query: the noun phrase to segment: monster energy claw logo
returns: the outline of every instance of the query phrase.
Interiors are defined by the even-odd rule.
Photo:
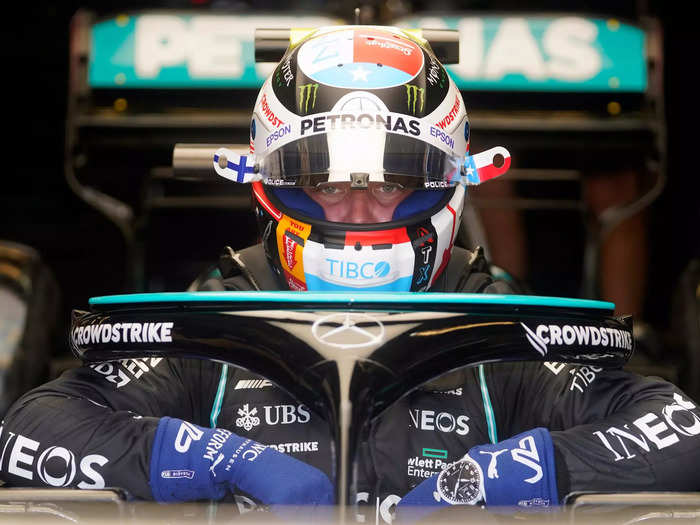
[[[405,85],[407,92],[407,103],[408,111],[415,115],[416,113],[416,102],[420,96],[420,100],[419,111],[423,111],[424,106],[424,102],[425,88],[421,88],[415,85]]]
[[[299,94],[299,110],[304,112],[308,112],[310,103],[311,109],[313,109],[315,105],[317,92],[318,88],[318,83],[312,84],[307,84],[299,86],[300,93]]]

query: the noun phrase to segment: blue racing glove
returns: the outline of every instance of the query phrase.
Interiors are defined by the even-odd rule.
[[[179,419],[165,417],[160,420],[152,448],[150,468],[150,485],[154,499],[161,502],[188,501],[202,499],[220,499],[228,492],[236,488],[248,494],[275,511],[275,506],[305,506],[333,505],[334,499],[334,489],[328,477],[320,470],[274,449],[220,428],[204,428]],[[286,511],[280,507],[281,514]]]
[[[539,508],[559,505],[553,444],[548,429],[536,428],[495,444],[475,446],[460,460],[447,466],[443,471],[422,482],[402,498],[397,507],[398,517],[407,521],[416,520],[449,505],[468,505],[485,504],[488,508],[501,507]]]

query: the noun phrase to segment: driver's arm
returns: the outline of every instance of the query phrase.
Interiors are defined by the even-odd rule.
[[[288,455],[225,429],[210,426],[209,411],[217,389],[221,364],[197,360],[138,359],[83,367],[67,372],[60,378],[28,393],[14,404],[7,415],[0,433],[0,479],[13,486],[51,486],[89,488],[122,487],[138,498],[169,502],[221,498],[233,490],[241,490],[280,514],[288,514],[290,506],[312,505],[324,508],[333,501],[334,489],[328,477],[320,470]]]
[[[86,488],[123,487],[139,498],[152,498],[149,482],[149,462],[154,436],[161,417],[166,415],[208,426],[208,412],[216,387],[220,365],[197,360],[148,358],[127,360],[80,367],[66,372],[59,378],[29,392],[16,401],[6,415],[0,433],[0,477],[6,484],[14,486],[60,486]]]
[[[491,390],[500,440],[539,426],[550,430],[555,453],[558,491],[561,497],[570,492],[588,490],[620,491],[639,490],[697,490],[700,486],[700,413],[695,402],[673,385],[658,378],[643,377],[621,370],[603,370],[599,368],[552,363],[519,363],[486,367],[486,377]]]

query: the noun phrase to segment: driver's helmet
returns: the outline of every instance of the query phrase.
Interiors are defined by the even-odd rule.
[[[292,44],[258,95],[253,114],[250,145],[261,179],[253,185],[259,229],[269,261],[291,290],[328,291],[353,290],[382,291],[426,291],[445,270],[456,237],[465,195],[462,170],[469,144],[469,124],[461,94],[424,39],[411,32],[384,26],[338,26],[318,29]]]

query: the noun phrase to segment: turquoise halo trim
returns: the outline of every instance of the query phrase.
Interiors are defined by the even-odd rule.
[[[385,293],[373,292],[302,292],[280,291],[248,292],[176,292],[125,294],[94,297],[89,300],[89,305],[98,306],[156,303],[168,302],[172,303],[241,302],[259,302],[298,303],[302,301],[307,305],[320,305],[336,303],[351,304],[358,303],[367,304],[392,302],[409,305],[432,304],[443,302],[451,304],[533,306],[572,308],[582,308],[614,311],[615,305],[611,302],[572,298],[541,296],[459,293],[403,292],[389,292]]]

